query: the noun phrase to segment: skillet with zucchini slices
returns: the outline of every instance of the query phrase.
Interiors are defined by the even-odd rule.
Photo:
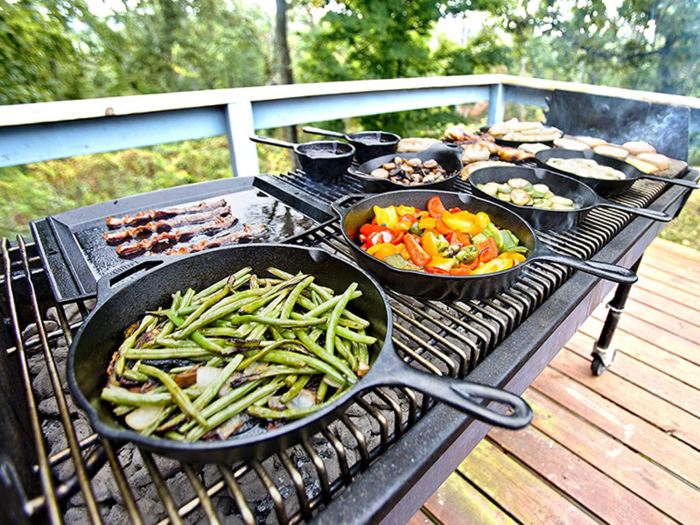
[[[485,193],[506,202],[510,202],[517,205],[524,206],[532,206],[533,208],[557,210],[572,210],[576,208],[575,203],[571,199],[554,194],[546,184],[533,184],[527,180],[522,178],[511,178],[506,183],[488,182],[484,184],[478,184],[477,187]]]

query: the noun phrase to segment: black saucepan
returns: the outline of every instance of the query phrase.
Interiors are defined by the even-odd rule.
[[[392,342],[392,315],[387,298],[375,280],[359,268],[322,250],[280,245],[260,244],[223,248],[175,258],[152,260],[129,270],[129,280],[115,283],[121,276],[106,276],[98,282],[98,303],[75,337],[68,356],[68,381],[73,396],[88,415],[95,430],[110,439],[132,441],[136,444],[182,461],[193,462],[229,462],[254,456],[258,457],[283,449],[315,434],[338,416],[359,393],[378,386],[406,386],[423,392],[491,424],[511,428],[522,428],[530,422],[532,415],[530,408],[519,396],[497,388],[421,372],[405,364],[395,351]],[[341,293],[355,281],[363,295],[351,303],[353,310],[372,322],[368,332],[379,340],[371,349],[372,367],[348,394],[312,415],[264,433],[243,434],[227,441],[185,443],[172,440],[143,436],[123,426],[113,415],[107,403],[101,401],[99,395],[106,382],[108,364],[126,328],[136,321],[147,311],[169,303],[171,294],[178,290],[205,287],[246,266],[251,266],[258,274],[265,274],[265,269],[272,266],[294,273],[300,271],[315,275],[316,281]],[[512,408],[513,412],[505,415],[479,404],[479,400],[495,400]],[[140,269],[144,274],[132,275]]]
[[[341,205],[352,197],[358,198],[363,196],[346,196],[333,203],[333,207],[340,216],[342,234],[351,248],[352,255],[358,264],[377,277],[381,283],[401,293],[423,299],[450,301],[489,297],[506,289],[512,284],[526,266],[534,262],[553,262],[572,267],[593,275],[619,283],[633,284],[637,279],[636,274],[626,268],[603,262],[582,260],[556,254],[543,245],[532,228],[525,220],[503,206],[469,195],[442,191],[407,190],[368,197],[344,210]],[[509,230],[517,236],[521,245],[526,247],[529,252],[525,261],[507,270],[485,275],[457,276],[432,274],[395,268],[360,249],[358,241],[360,227],[374,219],[373,206],[383,207],[403,205],[425,210],[428,200],[437,194],[447,209],[458,208],[474,213],[485,212],[499,228]]]
[[[522,144],[533,144],[537,143],[542,144],[549,146],[554,146],[554,140],[530,141],[514,141],[504,140],[498,137],[494,137],[495,143],[501,146],[516,148]],[[478,129],[483,133],[489,133],[490,126],[483,126]],[[562,132],[559,137],[563,136]],[[545,127],[545,129],[549,129],[549,127]]]
[[[505,206],[527,220],[529,224],[538,230],[553,230],[560,231],[569,229],[583,221],[590,211],[597,208],[608,208],[663,222],[670,222],[673,217],[663,213],[642,208],[629,207],[608,201],[600,197],[589,187],[576,179],[547,170],[522,167],[500,166],[480,169],[474,172],[470,177],[469,182],[476,195],[501,204]],[[572,210],[556,210],[536,208],[529,206],[518,205],[511,202],[505,202],[482,191],[476,186],[490,182],[504,183],[513,178],[521,178],[527,180],[532,184],[546,184],[554,194],[573,200],[576,208]]]
[[[638,179],[646,179],[696,189],[700,187],[697,183],[681,179],[675,179],[646,174],[624,161],[610,157],[597,154],[591,150],[580,151],[561,149],[550,149],[541,151],[536,154],[536,161],[543,168],[575,178],[589,186],[602,196],[607,197],[612,197],[620,195],[629,189]],[[594,159],[599,164],[617,169],[626,175],[626,179],[599,179],[579,176],[575,174],[552,167],[546,164],[548,159],[561,158],[567,159],[576,158]]]
[[[340,180],[352,162],[356,150],[351,144],[335,141],[315,141],[302,144],[296,144],[280,140],[255,135],[250,137],[253,142],[293,149],[305,174],[312,179],[321,182],[336,182]]]
[[[347,172],[360,181],[365,192],[374,193],[403,190],[412,186],[394,182],[390,180],[378,178],[370,175],[372,171],[393,160],[396,156],[406,159],[418,158],[424,161],[433,159],[451,175],[440,181],[422,184],[413,187],[424,189],[449,189],[457,178],[463,166],[461,159],[463,151],[462,147],[455,144],[438,143],[423,151],[388,155],[370,160],[364,163],[357,168],[350,167]]]
[[[363,163],[374,158],[395,153],[401,137],[392,133],[380,131],[365,131],[348,134],[308,126],[301,129],[307,133],[346,139],[356,149],[355,158],[358,163]]]

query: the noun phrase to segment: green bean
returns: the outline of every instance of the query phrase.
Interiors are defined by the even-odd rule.
[[[198,302],[205,299],[205,298],[214,293],[225,286],[228,282],[231,276],[228,276],[214,284],[197,293],[193,298],[193,302]],[[243,277],[251,272],[253,268],[246,267],[231,275],[237,282]]]
[[[302,291],[313,282],[314,278],[313,276],[308,276],[295,286],[288,296],[285,302],[282,310],[280,315],[281,319],[289,319],[293,309]]]
[[[173,431],[169,431],[164,434],[164,437],[176,441],[186,441],[185,436],[177,432]]]
[[[127,379],[133,381],[145,382],[148,380],[148,376],[145,375],[133,370],[133,369],[126,368],[121,376]]]
[[[282,350],[274,350],[263,356],[259,361],[270,362],[295,367],[302,367],[306,365],[330,376],[339,383],[342,384],[348,381],[334,367],[319,359],[311,356]]]
[[[132,411],[137,408],[136,406],[132,405],[118,405],[113,409],[113,413],[117,416],[124,416]]]
[[[346,309],[342,314],[343,318],[341,324],[345,323],[358,329],[367,328],[370,324],[369,322],[358,316]],[[320,306],[316,304],[312,301],[303,297],[299,297],[298,304],[310,312]],[[339,299],[337,297],[331,297],[325,303]],[[336,303],[332,303],[333,307]],[[362,292],[356,292],[360,294]],[[292,316],[294,319],[294,314]]]
[[[318,285],[319,284],[312,283],[309,287],[311,291],[315,291],[325,299],[323,300],[328,300],[330,296],[334,295],[334,291],[330,288]],[[286,280],[290,280],[296,278],[293,275],[282,270],[275,268],[271,267],[267,269],[270,273],[279,277]]]
[[[172,398],[171,394],[167,392],[157,393],[138,393],[132,392],[124,388],[111,385],[102,390],[100,397],[104,400],[117,405],[148,406],[164,406],[172,403]]]
[[[285,387],[286,385],[289,389],[290,388],[295,384],[298,379],[299,376],[296,374],[288,374],[284,379]],[[311,371],[312,374],[316,371]]]
[[[335,306],[331,315],[326,332],[325,350],[330,355],[334,355],[335,343],[335,336],[339,321],[342,313],[346,307],[352,295],[357,287],[357,283],[352,283],[340,297],[340,299]]]
[[[203,409],[202,410],[202,416],[209,418],[230,404],[256,388],[263,383],[263,380],[256,380],[242,385],[233,389],[225,395],[212,402]],[[191,419],[190,421],[180,426],[178,430],[181,432],[185,432],[197,426],[197,422]]]
[[[252,404],[257,401],[266,397],[271,397],[281,386],[280,382],[275,381],[258,389],[247,396],[233,403],[211,417],[198,427],[196,427],[188,432],[184,438],[188,441],[193,441],[202,437],[205,433],[221,424],[237,414],[242,412]]]
[[[121,376],[124,370],[126,358],[124,356],[125,352],[131,349],[138,338],[156,318],[150,315],[146,315],[141,322],[138,328],[130,334],[118,349],[117,356],[114,369],[117,376]]]
[[[342,338],[336,336],[335,347],[340,355],[349,363],[351,369],[356,370],[357,368],[357,360],[350,349]]]
[[[190,339],[181,340],[177,340],[169,337],[160,337],[160,336],[156,338],[155,342],[165,348],[182,349],[187,348],[198,349],[202,348],[195,342]]]
[[[208,359],[216,355],[197,346],[193,347],[175,348],[141,349],[134,349],[128,350],[125,354],[125,359],[186,359]]]
[[[304,346],[324,361],[332,365],[336,369],[344,374],[351,383],[355,383],[357,378],[353,371],[341,360],[335,356],[327,353],[325,349],[310,339],[307,333],[301,330],[296,330],[297,336]],[[345,381],[340,381],[338,382],[342,383]]]
[[[201,424],[206,424],[206,420],[192,404],[190,400],[169,374],[157,368],[147,365],[139,365],[139,371],[146,374],[154,377],[161,381],[171,394],[173,400],[180,408],[183,412],[194,419]]]
[[[190,334],[189,338],[201,347],[207,350],[219,353],[223,353],[223,348],[203,335],[199,332],[195,330]],[[185,320],[169,311],[166,315],[176,326],[180,327],[184,324]]]
[[[309,407],[301,408],[292,408],[280,411],[261,407],[250,407],[245,411],[251,416],[263,419],[298,419],[314,413],[321,409],[326,407],[334,403],[336,399],[346,392],[342,389],[337,392],[327,401]]]
[[[342,296],[336,296],[314,308],[308,312],[303,315],[303,317],[317,317],[322,314],[331,309],[341,300]],[[349,299],[354,299],[358,298],[362,296],[362,291],[355,291]]]
[[[186,292],[182,299],[181,306],[181,307],[185,307],[189,306],[195,294],[194,290],[190,288]]]
[[[301,375],[289,388],[287,392],[280,397],[280,402],[285,405],[287,404],[298,395],[300,391],[304,388],[312,376],[310,375]]]
[[[246,358],[241,365],[240,369],[245,369],[253,363],[259,360],[268,353],[283,345],[293,341],[282,339],[284,340],[277,341],[272,344],[267,346],[260,351]]]
[[[233,324],[254,323],[291,328],[296,328],[320,325],[327,322],[327,318],[315,318],[293,319],[276,318],[253,315],[240,315],[230,318],[230,320]]]
[[[223,289],[218,292],[211,295],[203,302],[191,313],[188,316],[178,327],[182,330],[188,326],[198,318],[208,309],[225,298],[231,290],[231,287],[234,283],[230,281],[233,277],[232,275]],[[183,315],[182,311],[178,311],[178,315]]]
[[[242,313],[252,313],[259,308],[267,304],[270,300],[286,290],[289,294],[289,288],[303,280],[304,276],[300,275],[279,284],[267,290],[263,296],[258,300],[252,303],[245,305],[241,310]]]
[[[289,292],[289,290],[284,290],[277,298],[263,309],[261,310],[260,315],[266,316],[272,318],[276,318],[282,310],[284,299]],[[246,337],[248,339],[261,339],[270,325],[260,324],[256,325],[252,324],[246,324],[248,328],[252,327],[252,329]]]
[[[318,387],[316,395],[317,401],[318,403],[322,403],[324,400],[327,393],[328,388],[329,384],[322,380]]]

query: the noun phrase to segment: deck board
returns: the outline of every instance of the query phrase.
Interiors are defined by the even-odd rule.
[[[410,525],[506,524],[510,525],[587,523],[608,524],[674,523],[693,525],[700,523],[700,253],[657,238],[645,254],[639,273],[640,281],[634,287],[612,344],[619,350],[611,369],[599,378],[590,373],[590,354],[608,311],[601,305],[524,394],[536,413],[532,426],[517,433],[494,428],[487,437],[426,503],[423,510],[415,515]]]

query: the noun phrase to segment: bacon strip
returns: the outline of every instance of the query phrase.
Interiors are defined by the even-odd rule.
[[[265,229],[264,223],[256,225],[245,225],[244,229],[239,231],[234,232],[215,239],[201,241],[197,243],[179,248],[174,248],[165,252],[164,255],[184,255],[190,253],[199,252],[209,248],[218,247],[227,244],[233,243],[245,238],[255,237],[264,233]]]
[[[211,231],[230,228],[238,219],[230,215],[224,217],[218,217],[212,221],[188,228],[183,228],[169,232],[160,233],[151,238],[128,244],[123,244],[116,248],[116,253],[120,256],[125,256],[132,255],[141,251],[148,251],[160,244],[174,244],[185,238]]]
[[[161,210],[151,210],[143,212],[139,212],[133,216],[126,215],[121,218],[116,218],[111,216],[106,219],[107,226],[111,228],[115,228],[126,225],[130,225],[153,220],[167,218],[176,215],[183,214],[196,213],[214,209],[227,205],[224,198],[210,203],[204,202],[194,205],[175,206]]]
[[[157,221],[152,221],[144,225],[136,226],[132,228],[104,233],[103,238],[109,243],[117,243],[122,242],[130,238],[134,238],[148,232],[153,233],[161,231],[169,231],[173,228],[185,224],[194,224],[209,221],[226,214],[230,213],[230,206],[226,206],[200,213],[179,215],[171,219],[165,219]]]

